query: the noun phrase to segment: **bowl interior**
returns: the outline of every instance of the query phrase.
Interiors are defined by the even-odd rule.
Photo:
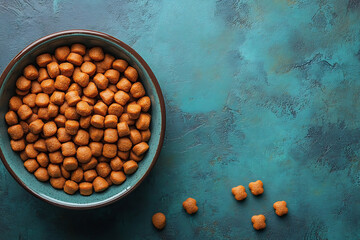
[[[0,146],[6,161],[13,172],[24,185],[33,193],[57,205],[73,208],[91,208],[111,202],[119,198],[132,190],[135,186],[144,176],[152,163],[160,142],[161,134],[161,109],[159,96],[153,83],[148,73],[138,60],[128,50],[114,42],[104,37],[85,33],[73,33],[70,34],[58,36],[40,43],[25,54],[16,62],[5,78],[0,90],[0,127]],[[101,46],[104,50],[117,58],[121,58],[127,60],[129,64],[138,70],[140,80],[143,84],[146,90],[146,94],[151,98],[152,104],[150,112],[152,116],[151,126],[150,127],[152,134],[149,144],[150,148],[143,160],[139,164],[139,169],[132,176],[127,176],[127,180],[122,185],[116,186],[113,185],[103,193],[95,193],[90,196],[85,197],[78,193],[74,195],[68,195],[61,190],[54,189],[48,182],[44,183],[38,181],[33,174],[27,172],[23,165],[23,162],[17,153],[13,152],[10,146],[10,139],[7,133],[7,125],[4,119],[4,115],[8,110],[8,101],[15,93],[15,85],[16,79],[22,74],[22,70],[27,64],[34,63],[37,55],[48,52],[54,52],[55,48],[64,45],[70,45],[74,43],[80,43],[84,44],[88,47],[97,46]]]

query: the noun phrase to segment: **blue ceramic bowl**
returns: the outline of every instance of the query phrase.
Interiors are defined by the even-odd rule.
[[[28,46],[23,50],[11,61],[2,74],[0,78],[0,136],[0,156],[3,163],[7,169],[19,184],[36,197],[55,205],[67,208],[78,209],[88,209],[103,206],[114,202],[127,195],[139,185],[149,173],[154,165],[160,153],[164,138],[165,130],[165,106],[163,96],[159,85],[152,71],[145,61],[130,47],[116,38],[100,32],[85,30],[70,30],[52,34],[38,40]],[[8,101],[15,93],[15,84],[16,80],[21,74],[24,67],[29,64],[35,62],[35,58],[40,54],[48,52],[54,52],[55,48],[64,45],[70,45],[74,43],[84,43],[87,47],[96,46],[101,46],[105,51],[110,53],[117,58],[121,58],[127,60],[131,66],[135,67],[139,74],[139,78],[146,90],[147,95],[151,98],[152,104],[151,110],[152,120],[150,127],[152,134],[149,144],[150,147],[144,158],[139,164],[137,172],[127,178],[123,184],[118,186],[113,185],[108,189],[101,193],[95,193],[90,196],[83,196],[78,193],[74,195],[67,195],[64,191],[54,189],[48,182],[44,183],[40,182],[30,173],[24,168],[23,163],[18,154],[12,151],[10,144],[10,139],[7,133],[7,125],[4,119],[4,115],[8,110]]]

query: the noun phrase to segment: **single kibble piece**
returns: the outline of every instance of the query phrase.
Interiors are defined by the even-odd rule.
[[[71,135],[67,133],[65,128],[63,127],[62,127],[58,129],[57,132],[57,136],[58,140],[62,143],[69,142],[71,139]]]
[[[58,91],[54,91],[51,96],[50,98],[50,102],[55,103],[53,104],[59,105],[59,106],[63,104],[65,100],[65,93],[63,92]]]
[[[126,70],[124,72],[124,76],[128,79],[133,82],[136,82],[138,78],[138,73],[136,69],[130,66],[128,66]]]
[[[50,79],[47,79],[41,82],[41,87],[44,93],[48,94],[52,94],[55,90],[55,84],[54,80]]]
[[[25,120],[29,118],[33,113],[30,107],[24,104],[22,105],[21,105],[17,111],[17,113],[21,120]]]
[[[117,130],[112,128],[107,128],[109,129],[105,129],[104,134],[104,141],[108,143],[115,143],[118,139],[118,134]]]
[[[121,160],[125,161],[129,159],[130,151],[118,151],[117,155]]]
[[[60,151],[56,151],[56,152],[49,153],[49,158],[51,163],[57,164],[61,164],[62,163],[64,158]]]
[[[77,103],[81,101],[81,99],[77,91],[70,91],[65,94],[65,99],[69,106],[76,106]]]
[[[8,128],[8,133],[13,140],[17,140],[21,139],[24,135],[24,132],[22,126],[19,124],[15,125],[14,125]]]
[[[74,120],[67,120],[65,123],[65,127],[66,133],[67,133],[71,135],[76,135],[77,132],[79,128],[79,122],[78,122]]]
[[[110,175],[110,179],[113,184],[118,185],[122,184],[126,179],[126,178],[125,174],[121,171],[112,171]]]
[[[102,101],[98,101],[94,106],[94,113],[95,115],[99,115],[106,116],[107,111],[108,109],[107,105],[103,102]]]
[[[99,176],[95,178],[93,182],[94,191],[97,192],[101,192],[107,189],[109,186],[108,182],[103,178]]]
[[[266,219],[264,215],[254,215],[251,219],[252,225],[253,223],[253,228],[256,230],[261,230],[265,228],[266,228],[266,225],[265,221]]]
[[[92,194],[93,192],[93,184],[88,182],[83,182],[79,184],[79,190],[80,194],[84,196],[88,196]]]
[[[38,71],[34,65],[29,65],[25,67],[23,72],[25,77],[26,78],[30,80],[34,80],[38,78],[39,74]]]
[[[118,89],[128,93],[130,91],[132,84],[128,79],[123,77],[123,78],[120,79],[116,85],[116,86]]]
[[[61,165],[60,169],[61,169],[62,176],[66,179],[69,179],[71,175],[69,171],[68,171]]]
[[[63,188],[65,184],[66,179],[63,177],[59,177],[57,178],[50,178],[50,184],[51,184],[53,188],[58,189],[63,189]]]
[[[68,107],[65,111],[65,113],[64,114],[67,119],[72,120],[77,120],[81,117],[80,116],[76,111],[76,108],[74,107]]]
[[[16,82],[16,86],[18,90],[22,91],[26,91],[30,89],[31,87],[31,81],[26,78],[23,76],[22,76],[18,78]]]
[[[106,178],[109,174],[111,171],[111,169],[108,163],[104,162],[99,163],[96,167],[96,171],[98,175],[104,178]]]
[[[76,158],[72,157],[66,157],[65,159],[64,157],[63,163],[63,167],[68,171],[72,171],[78,168],[78,160],[77,162]]]
[[[96,65],[94,63],[90,62],[84,62],[81,66],[81,72],[88,74],[89,76],[93,76],[95,74],[96,70]]]
[[[114,57],[108,54],[105,54],[105,55],[103,60],[99,62],[95,62],[97,68],[97,72],[100,73],[104,73],[109,69],[111,68],[112,64],[115,59]]]
[[[115,128],[117,127],[118,117],[115,115],[106,115],[105,117],[104,124],[105,128]]]
[[[252,194],[255,195],[260,195],[264,192],[263,185],[262,181],[260,180],[255,181],[257,182],[250,182],[249,184],[249,188]]]
[[[91,125],[97,128],[103,128],[104,126],[104,118],[105,120],[104,116],[98,115],[93,115],[91,119]]]
[[[39,167],[39,166],[38,162],[34,159],[28,159],[30,160],[26,160],[24,163],[24,166],[28,172],[32,173],[36,171]]]
[[[85,172],[86,171],[92,169],[96,167],[98,163],[97,159],[94,157],[92,157],[90,161],[88,162],[89,163],[81,164],[81,166]]]
[[[29,94],[23,97],[23,103],[27,105],[31,108],[34,108],[36,106],[35,99],[36,101],[36,97],[37,95],[35,94]]]
[[[25,152],[28,157],[31,158],[36,158],[38,154],[38,151],[35,149],[33,144],[27,144],[25,148]]]
[[[108,89],[105,90],[101,92],[100,91],[100,96],[104,103],[108,105],[109,105],[113,102],[114,96],[114,92]]]
[[[92,156],[91,149],[89,147],[85,146],[81,146],[77,148],[76,156],[77,160],[81,163],[86,163],[90,161]]]
[[[117,152],[117,148],[116,144],[111,144],[107,143],[103,145],[103,153],[102,153],[104,157],[109,158],[114,158],[116,156]]]
[[[96,83],[90,82],[89,83],[83,90],[83,94],[88,97],[91,98],[93,98],[97,96],[98,94],[98,90],[95,84]]]
[[[49,120],[50,116],[49,115],[48,108],[39,108],[38,111],[38,118],[39,118],[46,121]]]
[[[92,182],[98,175],[96,171],[93,169],[89,170],[88,170],[84,172],[84,180],[88,182]]]
[[[113,171],[120,171],[122,169],[123,163],[119,157],[117,157],[113,158],[110,162],[110,166]]]
[[[126,92],[120,90],[116,94],[115,92],[114,98],[115,102],[116,102],[121,105],[123,106],[129,101],[130,97]]]
[[[37,139],[38,141],[39,135],[35,135],[32,133],[28,133],[26,136],[25,140],[29,143],[34,143]]]
[[[49,180],[49,176],[48,172],[46,168],[41,167],[37,169],[34,173],[34,174],[37,179],[38,180],[42,182],[48,181]]]
[[[25,135],[26,134],[29,132],[29,126],[26,122],[22,121],[19,123],[22,127]]]
[[[63,75],[58,75],[56,78],[55,82],[54,84],[56,89],[61,91],[65,91],[68,90],[69,87],[71,82],[70,78],[67,77]]]
[[[130,118],[133,119],[138,119],[140,115],[141,110],[141,106],[135,103],[136,104],[129,104],[127,107],[127,112]]]
[[[66,157],[73,156],[77,153],[76,147],[74,143],[69,141],[70,142],[66,142],[62,144],[61,149],[62,155]],[[66,170],[68,170],[67,167]]]
[[[143,154],[149,149],[149,145],[145,142],[142,142],[137,144],[133,147],[132,151],[138,156],[142,155]]]
[[[109,80],[108,82],[108,80],[102,73],[98,73],[94,76],[93,80],[97,87],[98,88],[103,90],[107,88]]]
[[[47,167],[49,163],[49,160],[48,155],[42,152],[43,153],[38,154],[36,158],[37,161],[41,167]]]
[[[119,81],[120,75],[119,71],[118,71],[114,69],[110,69],[108,70],[104,73],[104,75],[107,79],[108,77],[108,79],[111,84],[115,84]]]
[[[128,161],[123,164],[123,169],[125,174],[130,175],[134,173],[138,169],[138,165],[135,161],[131,160]]]
[[[54,152],[60,149],[61,148],[61,144],[57,138],[53,136],[54,137],[51,137],[45,140],[46,146],[49,152]]]
[[[189,214],[193,214],[197,212],[198,211],[197,202],[196,200],[192,198],[190,198],[186,199],[183,203],[183,207],[186,211]]]
[[[36,62],[39,67],[46,67],[46,65],[50,63],[51,61],[52,63],[52,58],[50,54],[49,53],[45,53],[43,54],[42,54],[36,57]]]
[[[118,71],[120,72],[124,72],[127,68],[128,67],[128,63],[124,60],[120,59],[115,60],[112,64],[112,67]]]
[[[18,110],[23,103],[22,102],[21,98],[17,96],[13,96],[15,97],[11,97],[11,99],[9,101],[9,109],[13,111],[18,111]]]
[[[73,83],[69,86],[69,90],[68,88],[67,92],[74,91],[78,92],[78,95],[81,96],[82,94],[82,87],[77,83]]]
[[[280,216],[286,215],[288,212],[287,203],[284,201],[278,201],[273,204],[273,208],[274,208],[277,215]]]
[[[151,121],[151,115],[146,113],[141,113],[139,117],[136,122],[136,125],[137,129],[142,130],[147,130],[149,128]]]
[[[151,105],[151,101],[149,97],[147,96],[143,96],[145,97],[141,97],[137,102],[137,105],[138,103],[141,107],[141,111],[143,112],[147,112],[150,109]]]
[[[86,87],[89,83],[89,80],[90,78],[88,74],[80,71],[81,70],[77,70],[80,68],[76,68],[74,71],[73,75],[73,79],[75,82],[76,83],[82,87]]]
[[[123,137],[129,135],[130,133],[130,129],[127,123],[125,122],[121,122],[117,124],[117,129],[119,137]]]
[[[65,63],[61,63],[59,66],[60,71],[61,75],[63,75],[67,77],[71,77],[72,76],[74,71],[74,67],[73,64],[66,62]]]
[[[45,137],[50,137],[56,134],[57,132],[57,127],[55,122],[51,121],[44,124],[43,129],[43,133]]]
[[[81,55],[85,55],[86,51],[86,49],[85,45],[78,43],[74,43],[76,44],[72,44],[71,47],[71,52],[73,52]]]
[[[83,62],[83,57],[79,54],[71,52],[67,57],[67,61],[71,63],[76,66],[81,66],[81,65]]]
[[[120,117],[123,112],[123,108],[120,104],[116,103],[112,103],[108,108],[108,114],[111,115],[116,115],[114,116]]]
[[[76,182],[79,183],[82,181],[83,177],[83,169],[79,167],[80,168],[78,168],[71,173],[71,180]]]
[[[63,46],[58,48],[55,50],[55,58],[60,61],[62,62],[66,61],[67,58],[70,53],[70,48],[67,46]]]
[[[60,74],[59,64],[55,62],[52,62],[47,65],[47,71],[50,77],[54,79],[55,78]]]
[[[49,76],[46,68],[40,68],[39,71],[39,75],[38,79],[37,79],[40,84],[42,81],[50,78],[50,76]]]
[[[130,139],[125,137],[123,137],[119,139],[117,144],[119,152],[120,151],[129,151],[132,147],[132,143]]]
[[[135,145],[141,142],[142,142],[142,140],[141,133],[136,129],[131,129],[130,132],[130,140],[132,141],[133,145]]]
[[[145,90],[143,86],[140,82],[137,82],[133,84],[130,90],[130,94],[135,98],[139,98],[144,96],[145,94]]]
[[[149,140],[151,136],[151,133],[149,129],[142,131],[140,131],[143,143],[144,142],[150,141]]]
[[[85,146],[89,144],[89,141],[90,137],[88,132],[84,130],[80,129],[77,133],[75,137],[74,138],[74,143],[80,146]]]
[[[152,218],[152,222],[155,228],[159,229],[157,230],[162,230],[166,225],[166,218],[164,214],[159,212],[159,213],[154,214]]]
[[[18,119],[17,115],[14,111],[10,111],[6,113],[5,116],[5,120],[7,124],[11,126],[12,125],[14,125],[18,123]]]
[[[61,177],[61,171],[59,166],[54,164],[49,164],[47,168],[49,176],[54,177],[54,178]]]
[[[239,201],[244,200],[247,196],[247,194],[245,190],[245,187],[241,185],[238,186],[233,188],[232,189],[232,194],[234,195],[235,199]]]
[[[25,148],[25,140],[23,139],[19,139],[21,140],[11,140],[10,143],[11,147],[13,151],[18,152],[23,151]]]
[[[104,55],[105,56],[103,51],[102,48],[98,47],[94,47],[89,50],[89,56],[92,60],[97,61],[101,61],[104,59]]]
[[[90,148],[93,156],[98,157],[100,157],[102,153],[103,144],[100,142],[91,142],[89,145]]]
[[[48,109],[47,107],[49,117],[52,118],[57,116],[59,112],[59,107],[56,105],[51,103],[48,105]]]
[[[71,180],[67,180],[65,183],[64,188],[64,192],[70,195],[73,195],[77,190],[78,192],[79,187],[77,183]]]
[[[32,81],[31,86],[31,93],[36,94],[40,93],[41,91],[42,93],[42,89],[40,83],[36,81]]]
[[[89,133],[90,137],[94,142],[98,142],[102,140],[104,134],[104,130],[92,127],[89,128]]]
[[[47,152],[47,149],[46,144],[44,139],[40,139],[38,140],[34,143],[34,147],[37,151],[46,152]]]
[[[84,116],[82,117],[89,116],[92,112],[92,108],[88,103],[84,101],[79,101],[81,102],[78,102],[76,106],[76,110],[79,115]]]

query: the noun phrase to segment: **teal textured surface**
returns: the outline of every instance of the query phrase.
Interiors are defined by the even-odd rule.
[[[31,42],[47,34],[62,30],[80,28],[96,30],[110,34],[128,44],[142,56],[154,72],[161,86],[167,106],[167,130],[163,150],[157,163],[148,177],[136,190],[123,200],[101,209],[78,211],[57,208],[33,197],[17,184],[3,166],[0,166],[0,227],[2,239],[92,239],[96,238],[171,239],[360,239],[360,194],[359,155],[360,141],[360,94],[360,2],[356,0],[294,0],[248,1],[244,0],[210,1],[95,1],[88,2],[64,0],[44,1],[3,1],[0,5],[0,53],[0,71],[22,49]],[[150,217],[159,210],[167,215],[167,227],[161,232],[154,229]],[[199,210],[195,216],[188,216],[182,208],[182,201],[189,197],[197,198]],[[263,213],[267,219],[267,228],[260,232],[253,231],[251,215]],[[282,219],[275,215],[271,204],[279,200],[287,201],[290,213]],[[240,184],[246,186],[249,197],[243,202],[235,202],[230,189]],[[250,194],[247,184],[258,179],[264,182],[265,193],[257,198]]]

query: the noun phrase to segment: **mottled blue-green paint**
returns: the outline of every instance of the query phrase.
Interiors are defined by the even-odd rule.
[[[88,1],[58,1],[58,10],[53,12],[53,2],[26,1],[22,2],[0,1],[0,34],[1,70],[25,46],[36,39],[55,31],[77,28],[93,29],[108,33],[131,45],[149,63],[160,83],[167,103],[167,129],[164,147],[157,164],[145,182],[130,196],[110,206],[95,210],[76,212],[51,206],[33,197],[21,188],[2,166],[0,177],[0,229],[4,239],[78,239],[101,238],[172,239],[359,239],[360,195],[359,153],[360,143],[360,9],[360,0],[320,0],[316,1],[300,0],[247,1],[243,0],[213,1]],[[244,202],[236,202],[231,195],[231,187],[258,179],[264,180],[265,194],[256,198],[250,194]],[[159,210],[166,214],[168,224],[161,233],[151,226],[151,215]],[[180,203],[190,196],[198,199],[199,211],[194,217],[185,214]],[[250,221],[251,215],[262,213],[268,218],[266,231],[254,232]],[[272,204],[278,200],[287,200],[290,213],[281,219],[273,213]]]

